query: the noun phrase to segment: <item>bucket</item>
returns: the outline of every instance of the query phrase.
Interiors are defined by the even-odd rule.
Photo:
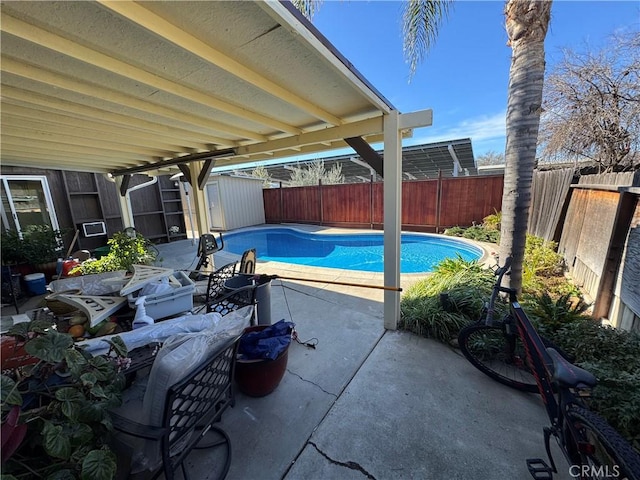
[[[268,395],[274,391],[281,381],[285,373],[288,361],[288,345],[287,348],[279,354],[277,358],[273,360],[267,359],[236,359],[235,370],[235,380],[241,392],[252,397],[260,397]],[[260,326],[249,327],[244,330],[244,333],[259,331],[268,327],[268,325],[258,325]]]
[[[24,280],[26,285],[27,290],[33,295],[41,295],[46,293],[46,288],[45,273],[32,273],[24,276]]]
[[[257,283],[255,298],[257,305],[257,309],[258,325],[271,325],[271,300],[270,296],[271,280],[264,277],[259,277],[256,281],[253,275],[239,274],[228,279],[224,282],[224,286],[227,291],[231,291],[252,285],[255,280]]]
[[[110,251],[110,247],[108,244],[107,246],[103,246],[99,247],[94,250],[94,256],[97,260],[103,257],[108,255]]]

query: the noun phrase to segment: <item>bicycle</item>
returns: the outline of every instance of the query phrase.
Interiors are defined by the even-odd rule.
[[[570,466],[569,473],[572,477],[581,479],[608,478],[640,480],[640,456],[627,441],[603,419],[588,409],[584,398],[596,383],[596,378],[589,372],[574,365],[547,340],[540,336],[517,300],[516,290],[501,286],[503,278],[510,270],[511,260],[510,256],[503,267],[496,268],[496,279],[491,296],[481,320],[461,330],[458,337],[459,346],[464,356],[477,368],[490,377],[508,386],[532,393],[532,385],[541,396],[551,424],[543,429],[546,452],[550,465],[540,458],[527,459],[527,467],[533,478],[539,480],[553,479],[553,474],[558,472],[550,448],[550,440],[552,435]],[[508,311],[502,320],[494,319],[496,301],[500,293],[508,294]]]

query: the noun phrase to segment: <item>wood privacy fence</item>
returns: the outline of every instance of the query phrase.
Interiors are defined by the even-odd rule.
[[[640,172],[633,172],[577,176],[574,168],[535,173],[533,183],[532,202],[529,220],[529,233],[558,242],[558,252],[563,255],[573,282],[592,299],[595,319],[605,317],[615,326],[631,330],[640,330],[640,205],[638,201],[640,194]]]
[[[402,229],[411,231],[438,232],[453,226],[470,226],[475,223],[481,223],[483,218],[501,210],[503,183],[503,175],[493,176],[439,178],[434,180],[406,181],[402,183]],[[270,189],[263,190],[266,223],[308,223],[330,226],[379,229],[383,228],[383,183],[378,182],[355,184],[324,185]]]

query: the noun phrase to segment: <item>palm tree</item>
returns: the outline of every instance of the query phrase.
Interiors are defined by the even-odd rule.
[[[510,287],[520,290],[522,285],[522,269],[530,203],[532,178],[535,165],[537,139],[540,120],[545,64],[544,42],[549,24],[552,0],[508,0],[505,6],[506,28],[512,52],[508,90],[508,101],[506,123],[506,138],[504,186],[503,193],[500,250],[500,258],[505,259],[508,255],[513,258],[511,275],[507,281]]]
[[[544,42],[549,24],[552,0],[507,0],[505,6],[506,28],[512,53],[508,91],[508,101],[506,127],[505,171],[502,210],[500,257],[504,260],[508,255],[513,258],[512,273],[507,282],[510,287],[520,290],[522,283],[522,270],[532,183],[540,118],[545,64]],[[404,52],[412,75],[435,39],[441,20],[446,17],[451,0],[407,0],[403,15]],[[310,19],[319,8],[323,0],[293,0],[294,4]]]

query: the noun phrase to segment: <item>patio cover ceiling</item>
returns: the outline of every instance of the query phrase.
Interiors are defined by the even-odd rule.
[[[376,91],[290,3],[237,1],[61,2],[2,2],[1,75],[2,79],[1,121],[1,161],[3,165],[122,174],[144,171],[151,174],[173,173],[183,161],[217,157],[215,166],[225,166],[346,147],[345,138],[362,137],[370,143],[383,140],[383,116],[395,108]]]

